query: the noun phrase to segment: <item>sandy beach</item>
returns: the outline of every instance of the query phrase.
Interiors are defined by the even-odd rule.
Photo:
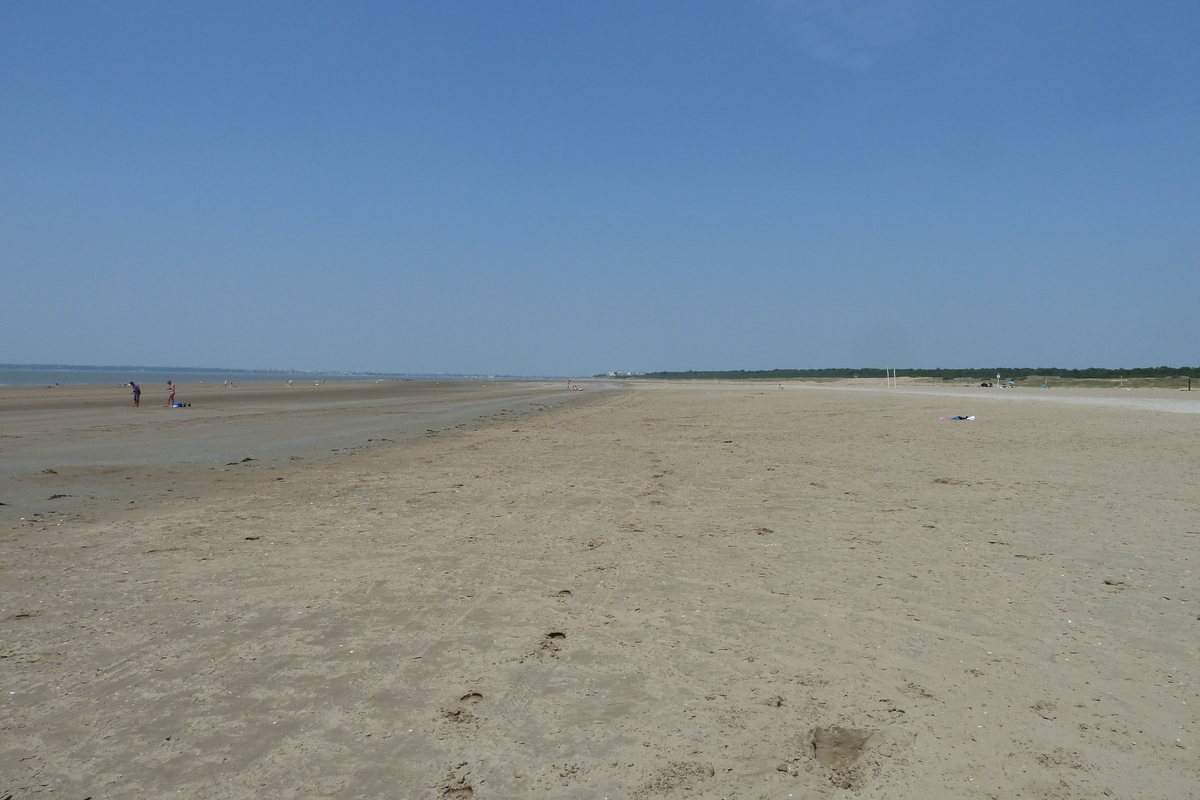
[[[1192,395],[1176,392],[1081,392],[904,386],[704,383],[551,384],[549,382],[179,387],[186,409],[168,409],[150,386],[136,411],[118,388],[0,388],[0,798],[635,798],[1200,798],[1200,588],[1200,413]]]

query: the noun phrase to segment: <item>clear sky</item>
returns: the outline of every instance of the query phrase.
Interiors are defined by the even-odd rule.
[[[100,0],[17,0],[0,4],[0,261],[6,309],[0,319],[0,362],[570,375],[616,370],[1026,366],[1117,367],[1200,365],[1200,2],[911,1],[613,2],[192,2]]]

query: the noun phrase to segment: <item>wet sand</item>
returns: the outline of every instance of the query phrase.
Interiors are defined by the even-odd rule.
[[[66,408],[4,412],[3,488],[39,499],[77,486],[70,509],[0,507],[1,796],[115,797],[994,798],[1196,797],[1200,611],[1197,582],[1200,416],[1095,399],[1022,402],[1021,390],[965,395],[952,390],[646,383],[554,402],[537,393],[499,398],[501,408],[418,428],[392,425],[388,401],[348,394],[281,412],[275,395],[193,405],[208,417],[177,417],[179,410],[100,410],[90,423]],[[90,457],[132,439],[147,444],[184,418],[196,428],[157,462],[126,452],[112,464]],[[269,427],[293,416],[318,439],[311,451],[269,448],[283,435]],[[977,415],[976,422],[941,421],[959,412]]]
[[[566,391],[566,384],[535,381],[351,381],[316,384],[248,383],[227,388],[219,384],[179,384],[175,401],[190,404],[183,408],[166,407],[165,386],[144,387],[140,407],[134,409],[129,388],[92,386],[0,387],[0,478],[5,481],[0,499],[19,514],[80,509],[101,498],[112,499],[110,489],[115,477],[123,499],[137,501],[159,495],[185,471],[254,461],[260,466],[332,457],[518,418],[592,397]],[[47,486],[61,497],[47,506]],[[594,381],[590,392],[603,391],[610,384]]]

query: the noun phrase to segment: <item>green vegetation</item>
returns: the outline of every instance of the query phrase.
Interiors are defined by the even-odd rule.
[[[965,380],[993,381],[999,372],[1003,380],[1023,383],[1042,382],[1047,379],[1072,382],[1097,381],[1105,383],[1124,380],[1127,385],[1140,385],[1149,378],[1154,385],[1160,385],[1164,379],[1186,380],[1190,376],[1200,376],[1200,368],[1160,366],[1128,369],[1093,368],[1081,369],[999,367],[968,369],[898,369],[893,373],[898,377],[933,379],[946,381]],[[829,379],[886,378],[887,372],[881,368],[825,368],[821,369],[797,369],[658,372],[651,372],[617,376],[659,380],[741,380],[774,381],[792,379]]]

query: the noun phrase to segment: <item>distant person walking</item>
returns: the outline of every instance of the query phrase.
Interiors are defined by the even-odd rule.
[[[175,386],[171,380],[167,380],[168,397],[166,406],[170,407],[174,404],[176,391]]]
[[[132,387],[133,403],[133,407],[137,408],[140,404],[141,386],[132,380],[128,386]]]

